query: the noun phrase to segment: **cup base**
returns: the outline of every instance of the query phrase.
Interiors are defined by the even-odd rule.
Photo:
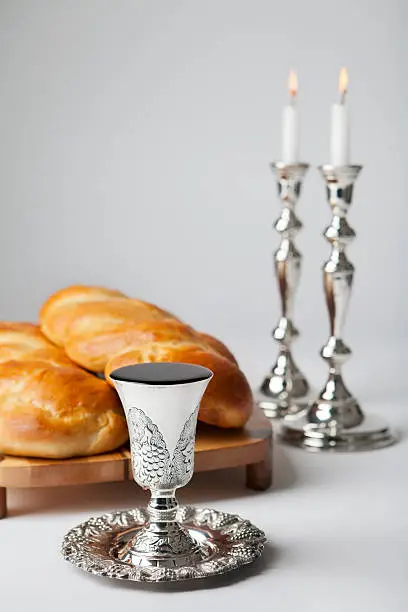
[[[189,531],[176,522],[163,525],[157,524],[147,526],[140,529],[128,531],[118,535],[112,548],[112,555],[119,560],[132,566],[149,567],[179,567],[199,563],[210,557],[212,552],[210,547],[203,543],[196,541]]]
[[[139,554],[135,559],[124,561],[117,556],[133,538],[149,526],[149,514],[145,508],[113,512],[102,516],[91,518],[67,532],[62,545],[62,553],[65,559],[80,569],[95,575],[127,581],[158,583],[202,579],[235,571],[256,560],[262,553],[265,541],[265,533],[249,521],[236,515],[225,513],[215,509],[181,506],[176,509],[176,521],[194,542],[195,550],[199,549],[198,558],[194,557],[194,552],[190,551],[189,561],[177,566],[181,560],[181,556],[172,559],[170,554],[167,558],[157,559],[150,555],[143,556],[143,562],[149,559],[149,564],[140,564],[141,558]]]

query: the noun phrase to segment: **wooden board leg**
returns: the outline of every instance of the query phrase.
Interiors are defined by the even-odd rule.
[[[253,490],[263,491],[269,488],[272,483],[272,467],[271,458],[268,456],[264,461],[252,464],[246,466],[246,487]]]
[[[5,518],[7,514],[7,498],[6,494],[7,490],[5,487],[0,487],[0,519]]]

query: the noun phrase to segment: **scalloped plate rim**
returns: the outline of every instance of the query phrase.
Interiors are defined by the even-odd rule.
[[[220,551],[219,555],[207,561],[202,561],[195,566],[191,565],[177,568],[132,567],[107,555],[102,561],[109,562],[108,568],[94,570],[91,563],[86,567],[89,551],[84,551],[81,559],[81,541],[86,535],[74,533],[81,529],[85,530],[88,525],[92,526],[94,530],[92,537],[96,538],[95,532],[105,536],[109,534],[114,535],[138,525],[142,525],[143,521],[135,519],[135,515],[140,511],[140,518],[145,519],[147,515],[145,507],[140,507],[106,513],[102,515],[92,517],[70,529],[63,538],[61,552],[65,560],[85,572],[100,577],[136,583],[164,584],[170,582],[202,580],[236,571],[252,563],[261,556],[266,540],[265,533],[248,520],[238,515],[225,512],[211,508],[203,508],[192,506],[179,506],[177,514],[181,522],[204,532],[209,528],[214,532],[223,532],[229,528],[245,526],[251,528],[256,532],[256,536],[247,537],[236,543],[229,541],[229,546]],[[220,565],[213,569],[208,568],[198,575],[185,575],[188,569],[202,571],[201,566],[216,560]],[[105,570],[115,568],[119,569],[130,568],[129,574],[121,575],[112,575]],[[218,527],[211,525],[211,518],[227,520],[225,524]],[[109,523],[123,516],[128,523],[114,526]],[[242,556],[231,554],[231,549],[238,550],[241,543],[244,548]],[[66,548],[76,543],[77,554],[73,556],[72,551],[67,553]],[[155,577],[154,573],[149,575],[149,569],[158,572],[161,577]],[[98,521],[108,523],[104,526],[94,524]],[[207,521],[200,522],[199,516],[207,517]],[[215,537],[213,541],[219,544],[219,540]],[[99,564],[96,557],[92,563]],[[182,518],[186,515],[185,522]],[[248,549],[252,549],[249,555]],[[133,575],[128,575],[133,571]]]

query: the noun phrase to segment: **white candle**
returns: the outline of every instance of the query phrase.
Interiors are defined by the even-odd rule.
[[[349,128],[349,123],[347,109],[345,104],[348,81],[348,77],[346,69],[342,67],[339,77],[339,89],[341,97],[340,103],[333,105],[331,111],[331,129],[330,142],[331,164],[335,166],[349,165],[350,161]]]
[[[288,85],[290,96],[290,103],[284,107],[282,119],[282,161],[287,164],[297,163],[299,159],[299,114],[296,105],[296,98],[298,86],[296,74],[291,70],[289,77]]]

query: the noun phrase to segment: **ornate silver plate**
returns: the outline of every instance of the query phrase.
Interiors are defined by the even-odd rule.
[[[187,506],[177,508],[176,519],[189,534],[199,547],[201,554],[196,557],[192,556],[184,565],[172,567],[155,567],[151,565],[144,566],[139,559],[123,553],[129,541],[141,530],[145,528],[148,520],[148,510],[141,508],[110,513],[96,518],[92,518],[69,531],[63,540],[62,553],[65,559],[74,565],[92,574],[122,580],[144,582],[165,582],[198,579],[224,574],[250,564],[261,555],[266,537],[264,532],[239,516],[225,513],[212,509],[203,509]],[[138,561],[136,566],[132,560]]]

